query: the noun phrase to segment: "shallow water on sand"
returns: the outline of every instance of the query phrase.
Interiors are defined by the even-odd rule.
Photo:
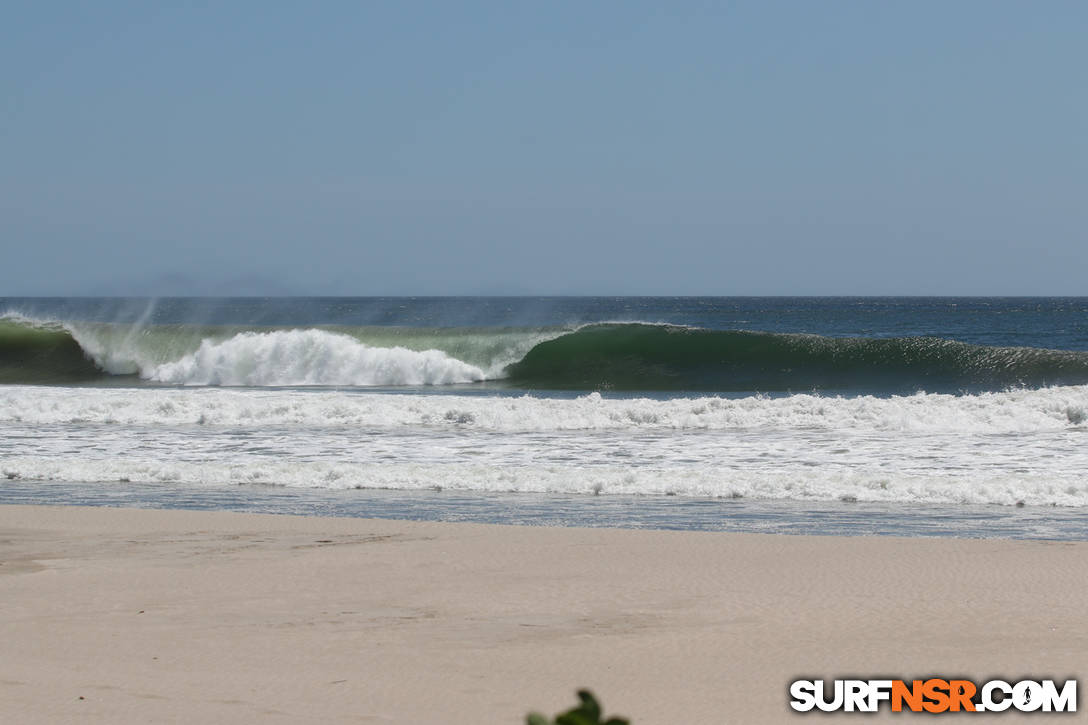
[[[253,513],[343,517],[357,517],[515,525],[596,527],[811,535],[941,537],[1088,541],[1088,520],[1079,509],[1054,507],[977,505],[913,505],[848,502],[755,501],[665,496],[592,496],[525,493],[487,493],[470,491],[320,490],[247,485],[224,487],[153,484],[12,481],[0,487],[0,504],[48,504],[231,511]]]

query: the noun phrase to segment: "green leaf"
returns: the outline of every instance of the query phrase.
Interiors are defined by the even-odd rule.
[[[599,725],[599,720],[591,718],[576,709],[557,716],[555,721],[555,725]]]
[[[629,720],[619,717],[614,717],[602,723],[601,716],[601,705],[590,691],[584,689],[577,692],[580,704],[574,708],[555,717],[554,725],[630,725]],[[544,716],[538,713],[532,713],[527,716],[527,725],[552,725]]]
[[[599,704],[591,692],[583,689],[579,690],[577,694],[581,701],[581,705],[577,710],[583,713],[595,724],[600,722],[601,709]]]

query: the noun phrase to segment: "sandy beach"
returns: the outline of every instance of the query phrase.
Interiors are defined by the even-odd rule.
[[[677,722],[773,722],[802,718],[788,710],[787,684],[798,677],[963,675],[977,681],[995,676],[1076,676],[1088,669],[1088,543],[780,536],[656,531],[542,528],[251,515],[215,512],[0,506],[0,721],[23,723],[245,722],[520,723],[530,709],[552,714],[573,704],[575,688],[590,687],[610,713],[628,716],[635,725]]]

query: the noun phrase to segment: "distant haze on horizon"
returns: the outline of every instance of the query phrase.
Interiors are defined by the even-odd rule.
[[[230,2],[201,8],[107,0],[98,4],[10,2],[0,14],[0,295],[1085,295],[1088,266],[1088,4],[1081,2],[828,2],[284,3]]]

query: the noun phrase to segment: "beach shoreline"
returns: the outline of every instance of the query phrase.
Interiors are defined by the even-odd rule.
[[[1088,590],[1088,542],[800,536],[679,531],[556,528],[163,510],[0,505],[0,703],[0,714],[12,722],[242,722],[521,723],[530,709],[553,713],[574,704],[574,690],[587,686],[600,697],[608,713],[628,716],[635,725],[672,722],[777,722],[801,717],[788,709],[788,685],[797,678],[963,676],[972,679],[1077,676],[1088,665],[1085,601]]]

